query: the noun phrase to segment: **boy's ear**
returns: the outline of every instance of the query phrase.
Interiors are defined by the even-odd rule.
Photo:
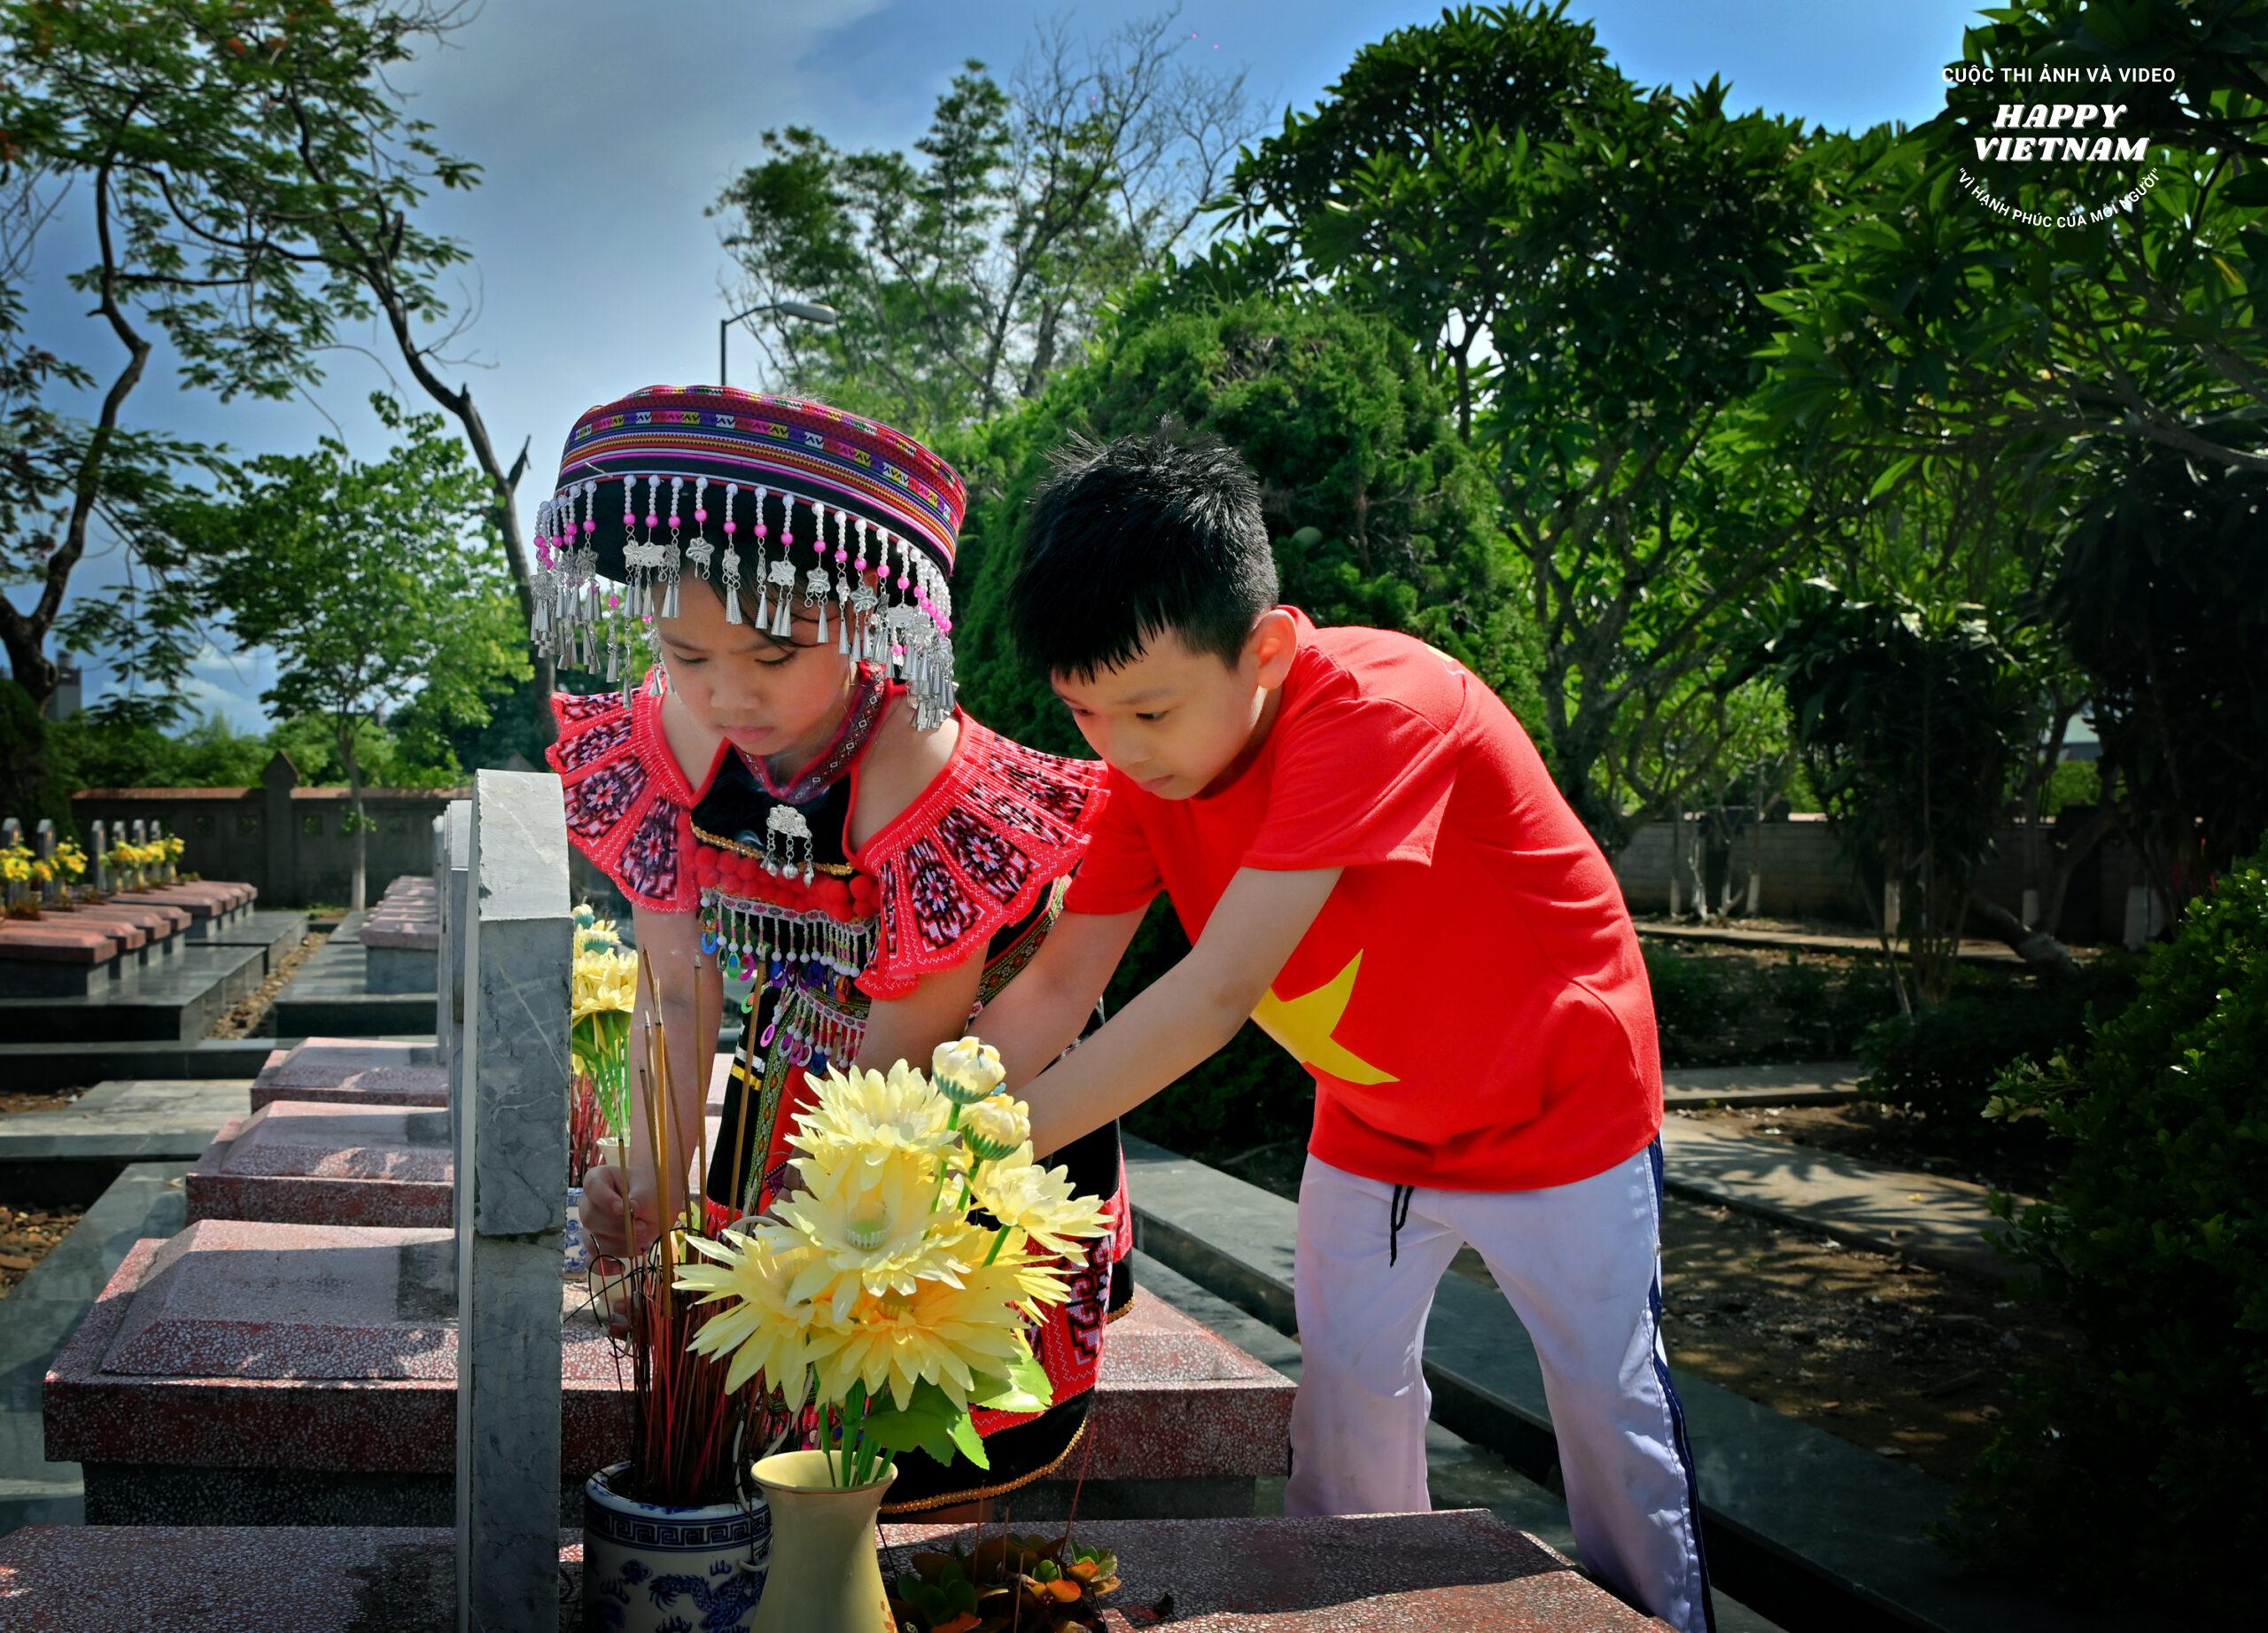
[[[1247,642],[1246,657],[1255,665],[1257,683],[1264,689],[1278,689],[1286,680],[1297,650],[1296,626],[1291,614],[1280,607],[1262,613]]]

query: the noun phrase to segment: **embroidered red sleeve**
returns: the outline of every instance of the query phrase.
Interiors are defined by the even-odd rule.
[[[690,912],[698,898],[686,860],[692,850],[688,791],[663,734],[655,699],[641,686],[628,707],[617,694],[553,695],[552,706],[560,727],[560,739],[547,750],[547,759],[561,774],[569,838],[639,906],[663,912]]]
[[[879,887],[876,954],[858,984],[872,999],[890,999],[909,992],[923,976],[956,965],[983,950],[997,930],[1028,915],[1046,889],[1076,865],[1104,798],[1099,764],[1060,758],[1017,744],[963,717],[954,757],[916,801],[869,844],[857,860]]]

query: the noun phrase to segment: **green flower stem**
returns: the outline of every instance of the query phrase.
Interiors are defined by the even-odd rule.
[[[983,1263],[984,1266],[990,1266],[996,1261],[1009,1233],[1009,1228],[1005,1226],[999,1230]]]
[[[933,1215],[937,1210],[947,1170],[942,1160],[936,1185],[933,1191],[929,1211]],[[948,1132],[957,1131],[961,1108],[958,1103],[952,1103],[949,1108]]]

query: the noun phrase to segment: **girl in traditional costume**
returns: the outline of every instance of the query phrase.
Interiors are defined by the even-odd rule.
[[[654,387],[586,412],[571,433],[553,496],[539,509],[537,642],[562,663],[623,679],[625,659],[649,638],[660,658],[624,692],[553,697],[562,736],[548,754],[562,776],[570,836],[631,901],[638,946],[654,972],[676,1104],[664,1122],[684,1144],[656,1166],[640,1110],[629,1202],[643,1248],[661,1217],[676,1217],[704,1108],[727,980],[750,985],[704,1191],[711,1211],[762,1212],[787,1177],[796,1115],[810,1101],[805,1073],[929,1061],[1032,958],[1052,923],[1102,797],[1098,766],[1045,756],[992,734],[955,706],[950,578],[967,494],[958,473],[928,448],[887,427],[817,402],[715,387]],[[1077,1191],[1110,1199],[1120,1229],[1096,1242],[1072,1278],[1072,1296],[1033,1337],[1056,1404],[1036,1417],[978,1411],[990,1470],[901,1453],[888,1512],[921,1512],[1007,1491],[1053,1470],[1081,1438],[1107,1321],[1131,1298],[1122,1170],[1115,1124],[1054,1154]],[[625,1199],[612,1178],[594,1182],[583,1213],[597,1252],[624,1253]]]

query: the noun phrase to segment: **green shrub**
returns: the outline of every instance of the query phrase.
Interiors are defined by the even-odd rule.
[[[1711,956],[1645,942],[1642,944],[1658,1022],[1663,1063],[1667,1068],[1806,1062],[1848,1058],[1864,1032],[1890,1009],[1893,999],[1879,971],[1862,962],[1831,965],[1794,953],[1768,962],[1750,955]]]
[[[2268,851],[2193,905],[2174,941],[2149,953],[2135,999],[2113,1020],[2097,1019],[2086,1060],[2013,1069],[2002,1082],[2011,1097],[2042,1108],[2048,1129],[2070,1142],[2069,1169],[2046,1201],[2026,1209],[2010,1240],[2085,1342],[2081,1354],[2052,1360],[2021,1383],[2021,1404],[1979,1459],[1955,1507],[1954,1537],[1972,1557],[2033,1573],[2084,1592],[2130,1588],[2236,1621],[2257,1613],[2258,1545],[2268,1533],[2268,1105],[2260,1071],[2268,1056]],[[2109,1532],[2116,1547],[2074,1545]]]
[[[2132,993],[2132,976],[2123,961],[2111,961],[2062,980],[1985,991],[1970,988],[1915,1014],[1884,1018],[1866,1030],[1860,1053],[1870,1069],[1860,1085],[1868,1094],[1921,1116],[1953,1137],[1997,1138],[2004,1126],[1984,1121],[1984,1108],[2002,1072],[2019,1061],[2044,1064],[2060,1051],[2084,1052],[2090,1016],[2103,1022],[2119,1011]]]

